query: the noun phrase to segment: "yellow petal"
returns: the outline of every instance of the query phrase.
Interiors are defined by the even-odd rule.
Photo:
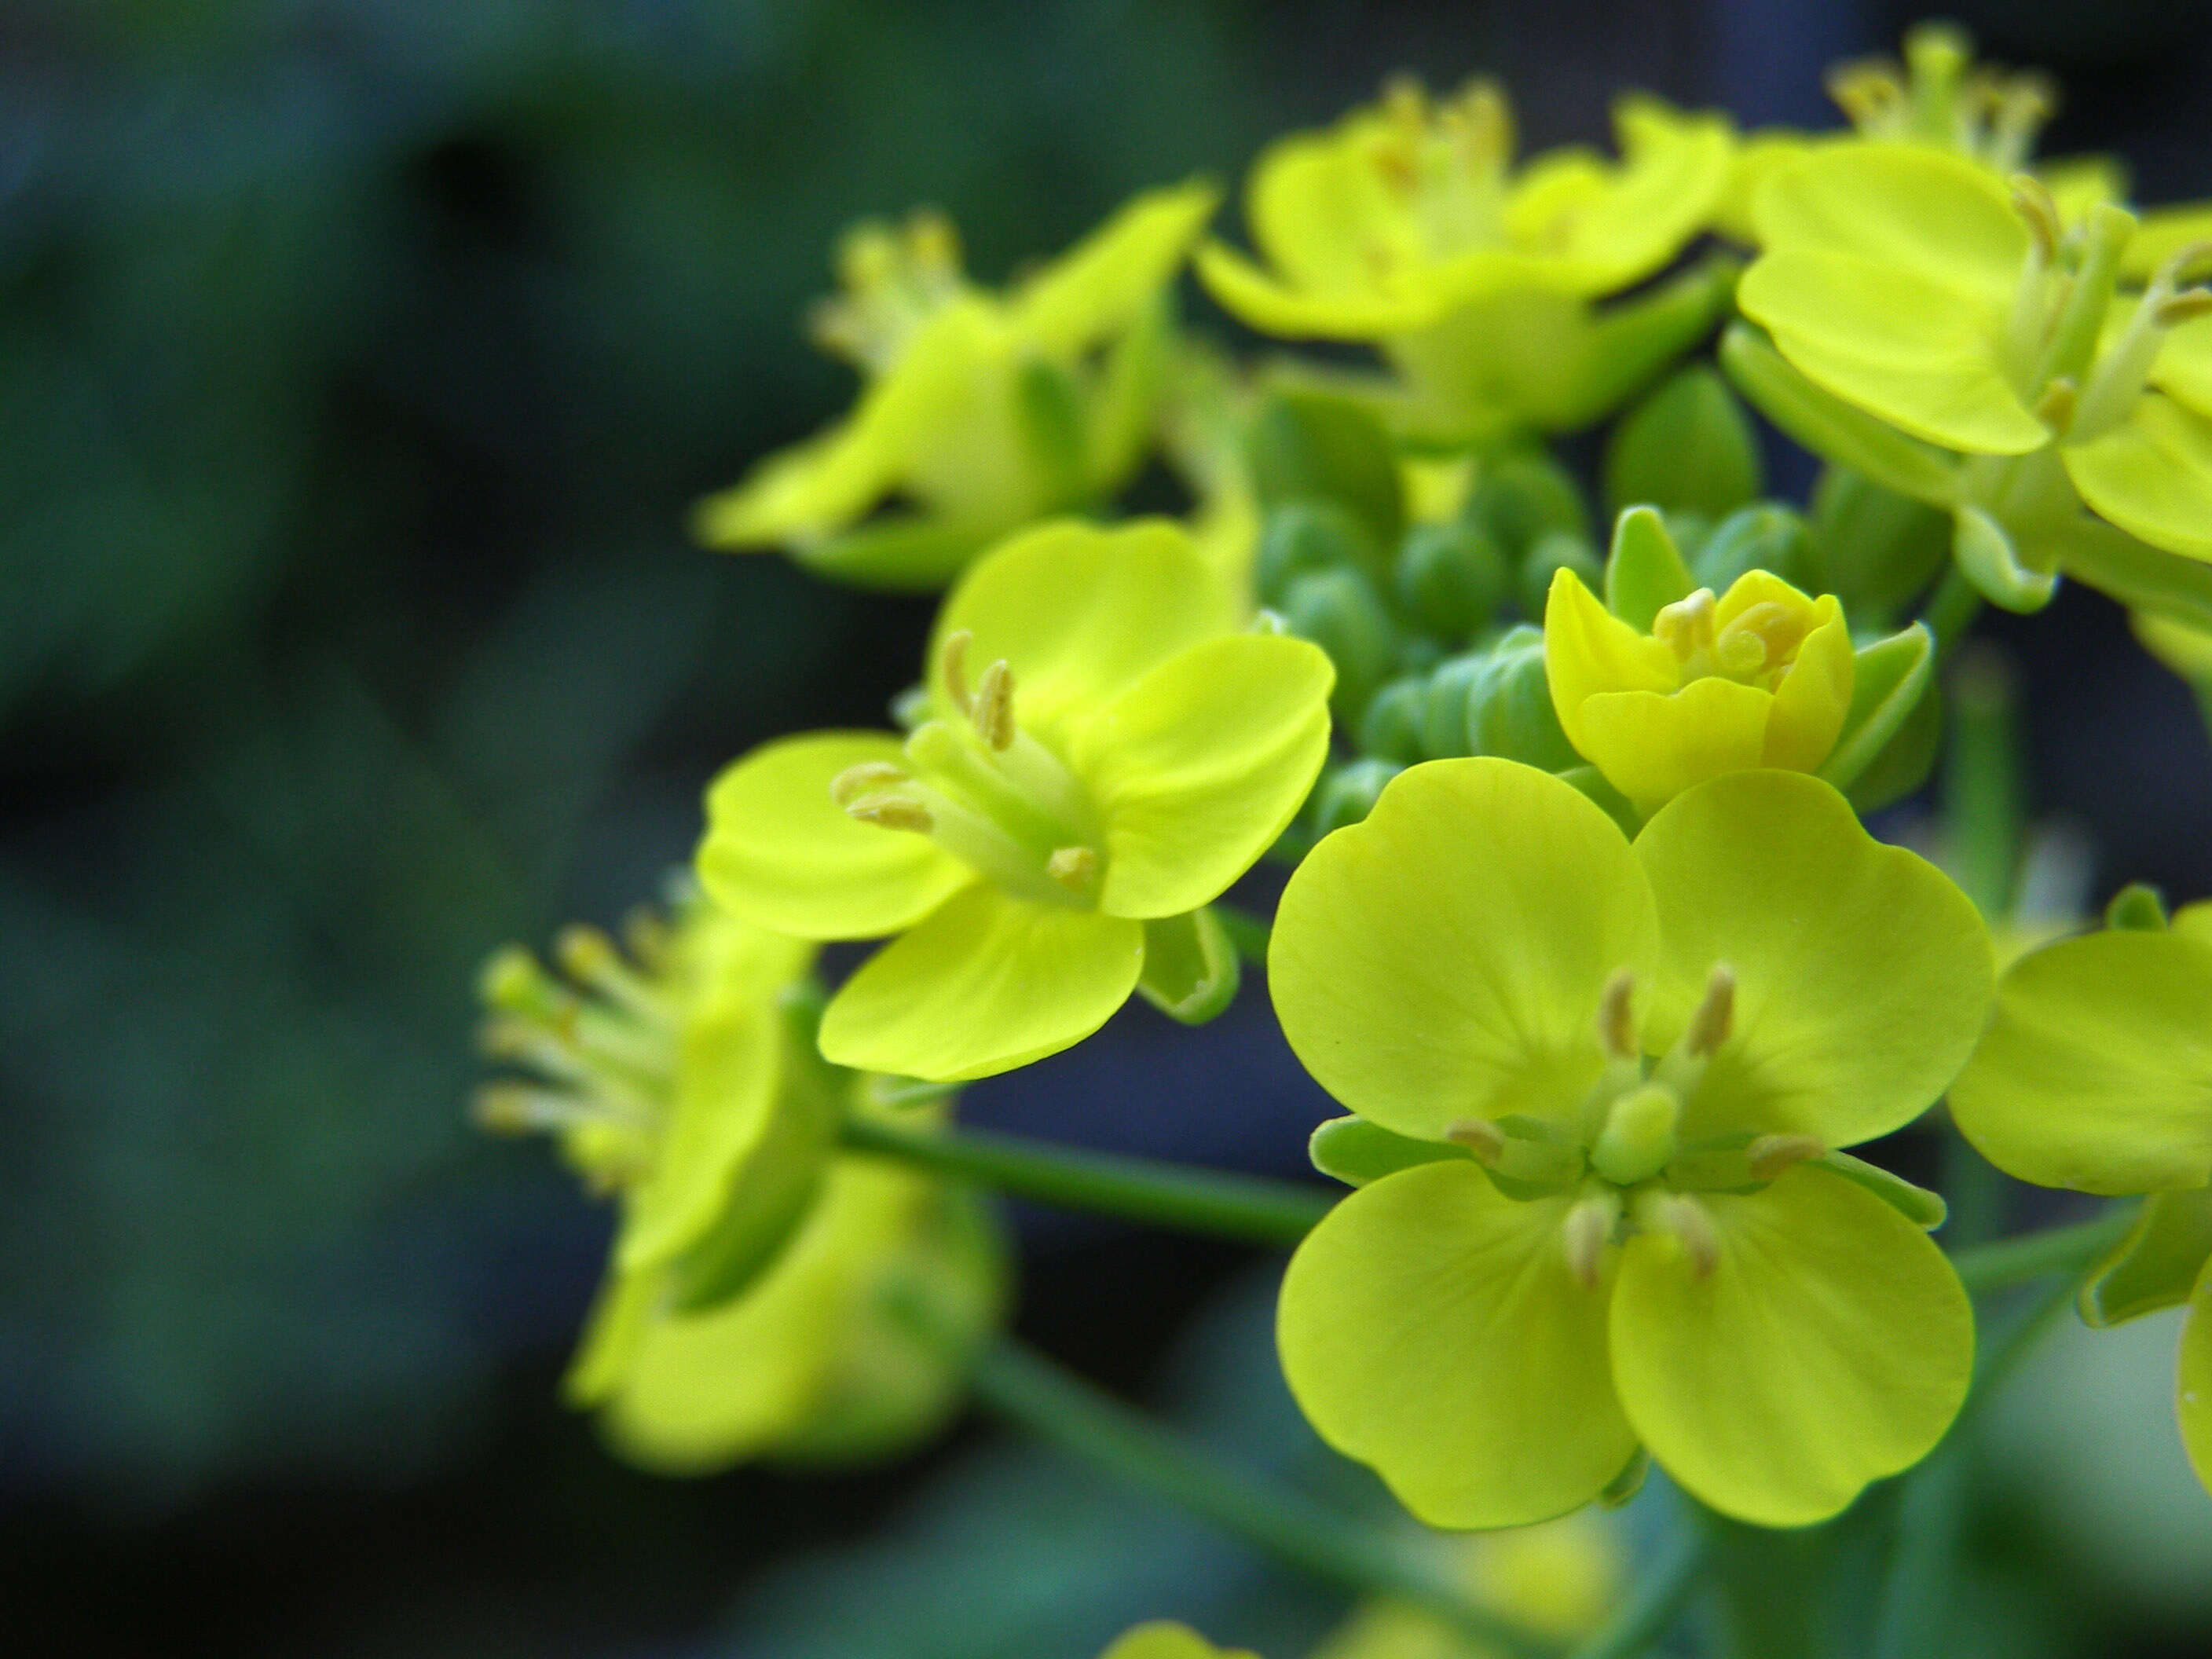
[[[1649,691],[1608,692],[1587,697],[1578,712],[1584,738],[1576,746],[1642,813],[1650,813],[1683,791],[1715,776],[1762,766],[1775,698],[1769,691],[1708,676],[1667,695]]]
[[[1547,594],[1544,620],[1545,668],[1554,707],[1569,741],[1589,759],[1581,738],[1583,706],[1594,694],[1633,690],[1672,693],[1677,684],[1680,669],[1673,653],[1665,644],[1614,617],[1573,572],[1563,566],[1554,572]]]
[[[1824,595],[1815,604],[1816,623],[1801,643],[1796,659],[1777,684],[1762,755],[1765,766],[1808,772],[1817,769],[1833,748],[1851,705],[1855,668],[1852,641],[1838,603],[1832,596]]]

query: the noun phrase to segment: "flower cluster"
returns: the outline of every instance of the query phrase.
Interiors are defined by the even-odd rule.
[[[1085,244],[1002,295],[969,283],[941,219],[854,232],[817,332],[868,377],[854,412],[702,509],[708,541],[783,547],[823,574],[946,590],[893,729],[787,735],[735,760],[708,787],[695,892],[621,954],[594,933],[568,936],[566,986],[517,952],[488,972],[491,1051],[532,1074],[485,1093],[488,1122],[544,1127],[622,1212],[608,1283],[571,1384],[630,1453],[664,1468],[889,1450],[944,1419],[1001,1310],[998,1258],[973,1194],[940,1174],[960,1134],[929,1100],[1083,1042],[1133,999],[1195,1026],[1231,1005],[1261,927],[1224,897],[1263,858],[1289,868],[1263,958],[1283,1036],[1346,1115],[1314,1132],[1311,1161],[1350,1189],[1296,1248],[1279,1293],[1280,1363],[1311,1425],[1434,1528],[1519,1528],[1631,1493],[1654,1464],[1703,1505],[1762,1528],[1819,1523],[1942,1443],[1973,1384],[1976,1310],[1936,1231],[1944,1200],[1845,1150],[1923,1124],[2027,1182],[2151,1200],[2082,1292],[2093,1323],[2189,1302],[2177,1392],[2188,1455],[2212,1485],[2212,918],[2128,893],[2106,928],[1998,962],[2014,910],[1870,830],[1866,816],[1920,789],[1973,695],[1937,672],[1983,602],[2034,611],[2071,574],[2124,603],[2165,661],[2212,688],[2212,295],[2185,284],[2212,257],[2205,210],[2131,210],[2109,165],[2034,162],[2045,83],[1977,68],[1956,32],[1916,31],[1899,65],[1847,65],[1833,83],[1850,131],[1740,137],[1725,118],[1623,100],[1616,161],[1576,149],[1516,161],[1505,97],[1486,82],[1438,100],[1413,83],[1261,156],[1245,193],[1254,258],[1204,237],[1217,192],[1198,183],[1142,196]],[[1262,333],[1369,346],[1374,362],[1246,368],[1173,326],[1168,295],[1186,257],[1221,305]],[[1761,445],[1739,392],[1827,463],[1808,505],[1765,498]],[[1187,519],[1117,516],[1114,494],[1156,452],[1191,483]],[[1194,1659],[1214,1650],[1177,1626],[1128,1634],[1115,1659]],[[824,997],[808,988],[815,941],[882,941]],[[1592,492],[1547,439],[1611,418]],[[2011,833],[1987,800],[1950,827],[1968,840]]]

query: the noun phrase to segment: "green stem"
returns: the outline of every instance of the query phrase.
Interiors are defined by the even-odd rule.
[[[1271,923],[1236,907],[1218,901],[1211,908],[1225,933],[1240,955],[1253,966],[1265,967],[1271,933]]]
[[[1279,1248],[1294,1247],[1333,1206],[1332,1194],[1306,1184],[1068,1148],[981,1130],[941,1131],[911,1129],[856,1117],[842,1126],[842,1141],[848,1150],[890,1157],[945,1174],[1049,1204]]]
[[[1191,1512],[1293,1568],[1363,1595],[1382,1595],[1419,1607],[1470,1638],[1523,1659],[1557,1659],[1557,1646],[1466,1598],[1441,1565],[1370,1526],[1249,1472],[1222,1462],[1041,1355],[1008,1340],[986,1350],[973,1377],[977,1395],[991,1409],[1055,1445]]]
[[[1984,602],[1983,596],[1954,562],[1947,564],[1942,576],[1924,605],[1922,617],[1934,635],[1936,662],[1940,663],[1948,657],[1980,612]]]
[[[1634,1587],[1628,1600],[1605,1626],[1571,1652],[1570,1659],[1638,1659],[1664,1635],[1704,1579],[1709,1563],[1707,1540],[1686,1526],[1648,1575]]]
[[[2134,1217],[2128,1206],[2118,1206],[2107,1213],[2087,1221],[1962,1249],[1953,1255],[1952,1261],[1968,1292],[1979,1294],[2023,1284],[2051,1273],[2079,1274],[2124,1235]]]
[[[2021,811],[2021,765],[2012,672],[1995,650],[1978,650],[1960,662],[1950,678],[1952,732],[1943,789],[1944,833],[1958,882],[1992,927],[2010,915],[2019,865]]]

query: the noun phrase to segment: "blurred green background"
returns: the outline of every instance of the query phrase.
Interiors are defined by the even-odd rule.
[[[1893,39],[1899,13],[1833,4],[1455,6],[1062,0],[913,6],[801,0],[12,1],[0,10],[0,1613],[25,1651],[311,1653],[1057,1652],[1114,1617],[1146,1587],[1232,1603],[1251,1564],[1044,1462],[962,1439],[900,1472],[815,1483],[754,1473],[684,1486],[625,1473],[551,1397],[604,1249],[604,1224],[540,1148],[483,1142],[465,1126],[474,966],[496,942],[621,915],[689,853],[700,787],[719,762],[778,731],[874,720],[909,672],[927,611],[684,544],[688,504],[843,405],[849,377],[806,349],[796,325],[842,224],[928,201],[951,213],[987,280],[1066,245],[1131,190],[1204,170],[1231,181],[1268,136],[1327,118],[1401,65],[1446,84],[1480,67],[1507,76],[1534,143],[1596,137],[1608,95],[1630,83],[1765,118],[1823,123],[1819,65]],[[2094,601],[2071,602],[2036,638],[2045,802],[2086,817],[2130,873],[2204,891],[2212,778],[2184,695],[2134,655]],[[2200,110],[2211,78],[2199,13],[2124,5],[1973,17],[2002,55],[2050,63],[2084,93],[2073,136],[2135,149],[2153,196],[2212,192]],[[1107,1379],[1134,1386],[1237,1254],[1102,1228],[1034,1227],[1026,1328]],[[1212,1129],[1159,1113],[1152,1148],[1287,1170],[1314,1109],[1248,1006],[1214,1066],[1248,1097]],[[1194,1340],[1261,1409],[1214,1413],[1295,1447],[1249,1285]],[[1114,1095],[1159,1036],[1139,1018],[1103,1059],[1001,1100],[1005,1118],[1052,1133],[1055,1098]],[[2184,1640],[2206,1589],[2130,1583],[2121,1548],[2083,1616]],[[968,1644],[953,1614],[992,1582],[952,1573],[957,1559],[1022,1573],[1041,1620]],[[866,1604],[940,1610],[811,1648],[793,1635],[859,1589]],[[2197,1513],[2121,1494],[2115,1513],[2212,1548]],[[1328,1611],[1273,1589],[1237,1602],[1295,1632]],[[2087,1559],[2031,1527],[2005,1561]],[[2142,1458],[2179,1459],[2152,1423]]]

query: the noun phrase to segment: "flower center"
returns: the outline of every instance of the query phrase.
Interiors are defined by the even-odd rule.
[[[1370,252],[1373,264],[1389,269],[1407,252],[1421,260],[1440,260],[1472,248],[1497,246],[1505,241],[1506,175],[1515,140],[1512,114],[1502,92],[1491,82],[1474,81],[1454,98],[1433,105],[1418,81],[1400,77],[1386,86],[1382,103],[1385,122],[1370,152],[1374,167],[1405,212],[1416,246],[1409,251],[1383,246]]]
[[[1956,152],[2001,173],[2023,166],[2056,103],[2049,79],[2033,71],[2009,73],[1972,63],[1972,43],[1954,27],[1923,23],[1906,35],[1904,65],[1880,58],[1838,64],[1826,77],[1829,94],[1859,132],[1867,137],[1919,143]]]
[[[1717,598],[1710,588],[1701,588],[1682,599],[1662,608],[1654,619],[1652,633],[1672,650],[1680,665],[1680,685],[1701,678],[1717,677],[1771,691],[1795,660],[1808,629],[1808,617],[1776,600],[1767,600],[1748,606],[1723,627],[1717,627]]]
[[[1729,1133],[1684,1145],[1680,1127],[1712,1058],[1733,1030],[1736,978],[1726,964],[1715,964],[1701,1001],[1675,1044],[1655,1060],[1644,1053],[1633,1007],[1634,978],[1627,969],[1616,973],[1605,987],[1595,1024],[1605,1065],[1583,1102],[1579,1130],[1530,1117],[1468,1121],[1452,1126],[1449,1138],[1470,1149],[1507,1197],[1525,1199],[1577,1194],[1560,1229],[1565,1255],[1576,1279],[1588,1288],[1599,1285],[1607,1252],[1638,1232],[1672,1238],[1701,1278],[1718,1260],[1718,1240],[1700,1192],[1752,1190],[1827,1149],[1808,1135]]]
[[[830,783],[830,797],[849,817],[882,828],[924,835],[1012,894],[1034,901],[1085,908],[1095,908],[1103,873],[1103,828],[1085,789],[1060,759],[1016,722],[1014,677],[1004,659],[991,663],[969,687],[965,663],[972,636],[962,629],[946,637],[939,667],[955,717],[926,720],[909,735],[905,746],[906,766],[866,762],[839,774]]]
[[[890,367],[915,329],[959,293],[963,284],[957,233],[942,215],[926,210],[913,213],[902,228],[872,221],[854,227],[841,241],[836,263],[841,294],[817,303],[809,319],[811,336],[820,347],[872,374],[880,374]]]

